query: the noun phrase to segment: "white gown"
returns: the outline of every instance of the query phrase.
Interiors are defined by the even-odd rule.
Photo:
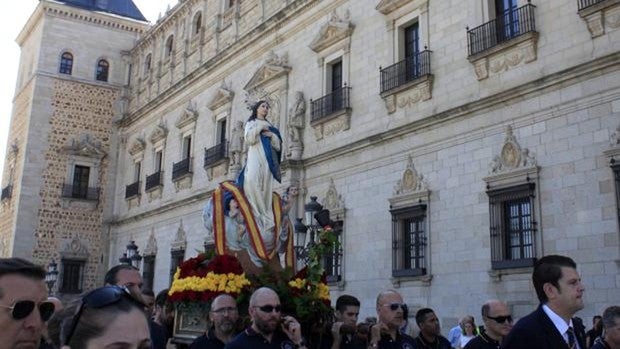
[[[247,159],[244,176],[244,180],[243,191],[250,204],[267,251],[271,252],[275,245],[275,236],[274,229],[275,223],[272,208],[272,191],[273,177],[270,171],[263,146],[260,140],[260,134],[266,126],[272,126],[268,121],[257,119],[246,122],[244,135],[246,144],[248,146]],[[281,145],[278,137],[275,134],[271,139],[271,145],[274,150],[280,150]]]

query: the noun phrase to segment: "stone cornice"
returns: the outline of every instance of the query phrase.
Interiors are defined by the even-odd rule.
[[[166,12],[165,16],[162,18],[157,20],[156,24],[155,24],[148,29],[139,40],[132,51],[136,52],[145,48],[143,47],[147,45],[153,40],[158,38],[158,36],[164,34],[178,19],[178,17],[183,16],[190,12],[193,5],[198,2],[203,0],[189,0],[185,1],[179,1],[173,8]]]

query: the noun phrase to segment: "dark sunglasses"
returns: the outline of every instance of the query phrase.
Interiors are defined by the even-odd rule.
[[[36,302],[29,300],[16,301],[12,306],[8,306],[0,305],[0,307],[4,308],[11,309],[11,315],[14,320],[21,320],[29,316],[36,307],[38,307],[40,316],[42,321],[45,322],[51,318],[54,313],[55,307],[53,303],[45,301],[37,304]]]
[[[397,311],[399,307],[400,308],[404,311],[407,311],[408,308],[406,304],[402,303],[391,303],[389,304],[385,304],[382,306],[389,306],[390,310],[395,311]]]
[[[82,298],[82,302],[72,322],[72,324],[65,341],[65,345],[68,345],[75,331],[81,316],[85,308],[102,308],[116,303],[124,297],[133,301],[141,307],[143,307],[143,304],[134,299],[126,287],[112,286],[105,286],[91,291]]]
[[[499,316],[495,317],[487,316],[486,317],[500,324],[502,324],[506,322],[507,321],[511,324],[513,320],[511,315],[506,315],[508,316]]]
[[[276,313],[280,313],[282,308],[281,309],[281,305],[275,305],[277,306],[269,305],[266,305],[262,306],[255,306],[255,308],[257,308],[263,312],[268,313],[272,313],[274,310]]]

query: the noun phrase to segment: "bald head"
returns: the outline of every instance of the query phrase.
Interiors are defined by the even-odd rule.
[[[214,298],[214,299],[211,304],[211,311],[213,311],[219,309],[224,303],[229,304],[231,303],[236,304],[236,300],[231,296],[228,294],[221,294]]]
[[[267,287],[261,287],[255,291],[251,296],[249,303],[250,307],[258,306],[259,304],[266,300],[272,300],[276,299],[278,304],[280,303],[279,297],[275,291]]]
[[[509,333],[512,327],[512,316],[510,309],[506,303],[496,299],[492,299],[482,305],[481,312],[482,317],[485,324],[486,332],[490,337],[496,340],[500,340]]]
[[[381,292],[377,295],[376,302],[376,306],[379,307],[383,302],[384,298],[388,297],[392,298],[395,294],[396,295],[402,299],[402,296],[395,290],[389,289],[391,290],[385,290]]]

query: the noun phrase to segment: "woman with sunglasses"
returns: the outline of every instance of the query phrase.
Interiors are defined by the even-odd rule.
[[[149,330],[143,304],[139,302],[131,295],[127,289],[116,286],[106,286],[92,291],[83,297],[73,317],[64,321],[62,332],[65,345],[73,349],[96,349],[113,348],[136,349],[151,349]]]

